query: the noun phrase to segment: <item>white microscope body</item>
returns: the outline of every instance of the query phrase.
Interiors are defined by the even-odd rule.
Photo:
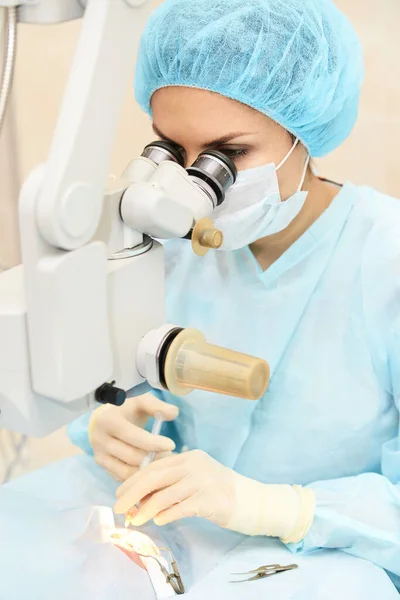
[[[166,324],[163,248],[152,238],[166,239],[192,236],[194,249],[200,254],[221,244],[223,238],[208,219],[235,178],[235,170],[226,157],[217,153],[202,154],[191,169],[185,170],[178,149],[161,142],[148,145],[142,156],[131,163],[121,179],[107,182],[107,171],[118,114],[127,82],[132,75],[139,37],[150,12],[148,0],[0,0],[0,6],[19,5],[19,20],[39,23],[67,20],[84,16],[82,30],[48,162],[33,172],[22,188],[19,203],[22,265],[0,275],[0,426],[32,435],[45,435],[102,402],[122,402],[126,392],[146,380],[153,386],[184,394],[197,386],[253,399],[263,394],[268,382],[268,365],[263,361],[207,345],[199,332],[185,333],[178,326]],[[193,357],[200,348],[201,366],[194,364]],[[218,371],[227,365],[229,376],[218,377]],[[205,369],[209,371],[204,383],[199,372]]]

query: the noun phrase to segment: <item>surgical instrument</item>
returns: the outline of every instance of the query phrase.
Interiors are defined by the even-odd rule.
[[[154,416],[154,421],[151,432],[152,435],[157,436],[160,434],[162,427],[164,421],[162,415],[160,413],[156,413],[155,418]],[[151,464],[154,460],[155,456],[155,452],[149,452],[143,459],[140,466],[140,470],[144,469]],[[134,511],[127,513],[125,521],[125,527],[127,528],[131,524],[131,520]],[[139,502],[136,506],[136,509],[139,509]]]
[[[246,575],[253,576],[243,580],[236,581],[232,581],[229,583],[241,583],[250,581],[254,581],[267,578],[277,574],[292,570],[298,569],[298,564],[291,564],[286,566],[282,566],[278,564],[274,564],[272,565],[266,565],[250,571],[241,573],[232,573],[232,575]]]
[[[158,550],[168,553],[170,557],[170,564],[172,568],[173,572],[169,573],[167,569],[164,567],[156,556],[137,554],[142,558],[151,558],[154,560],[156,560],[160,567],[162,573],[166,581],[172,588],[177,595],[182,595],[185,593],[185,589],[179,570],[177,563],[170,549],[166,548],[161,548]]]
[[[142,533],[137,531],[125,529],[126,530],[116,530],[111,536],[111,541],[126,552],[133,553],[142,560],[142,565],[147,571],[159,598],[170,597],[168,593],[168,588],[174,592],[174,595],[181,595],[185,593],[185,589],[177,563],[171,550],[166,547],[158,547],[149,537]],[[168,558],[164,558],[163,553],[168,555]]]
[[[164,421],[161,413],[156,413],[154,423],[152,427],[151,434],[155,436],[161,435],[160,434],[162,427]],[[144,458],[140,466],[140,469],[143,469],[150,465],[154,460],[155,456],[155,452],[149,452]]]

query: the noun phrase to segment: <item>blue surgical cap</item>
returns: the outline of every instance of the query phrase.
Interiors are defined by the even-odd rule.
[[[270,117],[300,139],[312,156],[321,157],[332,151],[348,137],[357,119],[360,91],[364,75],[362,50],[358,39],[348,20],[335,6],[331,0],[165,0],[150,18],[141,41],[135,79],[135,97],[143,109],[151,115],[151,97],[156,90],[169,86],[184,86],[210,90],[248,105]]]

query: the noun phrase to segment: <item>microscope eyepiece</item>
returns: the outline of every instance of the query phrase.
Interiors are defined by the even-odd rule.
[[[214,150],[207,150],[200,154],[194,163],[187,171],[192,178],[209,196],[215,208],[221,204],[225,198],[225,194],[229,187],[235,183],[237,176],[237,170],[235,165],[231,159],[221,152]]]
[[[167,161],[172,161],[178,163],[181,167],[185,167],[186,158],[184,149],[177,145],[169,142],[159,141],[154,141],[146,146],[143,151],[142,156],[149,159],[158,165],[162,162]]]
[[[196,164],[198,160],[203,157],[211,159],[215,159],[222,162],[222,167],[224,166],[226,170],[230,173],[233,180],[231,184],[235,183],[237,176],[237,169],[234,163],[227,155],[220,151],[214,150],[207,150],[200,154],[195,164]]]

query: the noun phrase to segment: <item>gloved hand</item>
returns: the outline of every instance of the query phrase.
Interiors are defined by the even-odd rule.
[[[172,421],[179,415],[179,408],[161,401],[149,393],[139,397],[127,399],[121,407],[110,405],[105,405],[95,410],[89,422],[89,440],[93,450],[96,462],[118,480],[124,481],[137,471],[145,455],[149,452],[156,452],[156,459],[172,452],[175,448],[175,444],[171,439],[161,436],[155,436],[144,430],[149,418],[159,413],[167,421]]]
[[[245,477],[222,465],[202,451],[197,450],[164,458],[135,474],[122,484],[117,491],[117,502],[114,509],[117,514],[128,513],[133,526],[140,526],[153,518],[156,525],[164,525],[183,518],[196,516],[207,519],[223,527],[248,535],[263,535],[280,538],[285,542],[299,542],[304,538],[311,526],[315,508],[314,493],[310,490],[299,486],[281,485],[267,485]],[[139,511],[133,507],[140,501]]]

